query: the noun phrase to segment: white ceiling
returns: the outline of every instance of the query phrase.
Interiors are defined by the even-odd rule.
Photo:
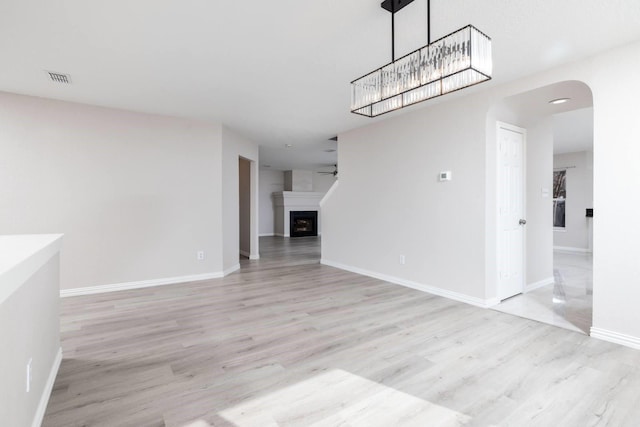
[[[577,81],[563,81],[518,94],[507,98],[496,104],[495,108],[498,110],[508,111],[511,115],[515,115],[518,124],[525,126],[532,124],[543,118],[558,115],[569,111],[591,107],[593,104],[593,98],[590,88],[584,83]],[[560,98],[568,98],[567,102],[560,104],[550,104],[549,101]]]
[[[496,111],[501,112],[518,124],[527,127],[545,118],[551,117],[553,125],[553,150],[555,154],[593,150],[593,99],[591,91],[588,86],[581,82],[575,81],[564,81],[512,96],[503,100],[494,107]],[[560,104],[550,104],[549,101],[560,98],[568,98],[567,102]]]
[[[568,153],[593,150],[593,108],[585,108],[558,114],[553,117],[554,147],[554,154]]]
[[[222,122],[261,145],[261,156],[278,167],[278,162],[295,161],[289,168],[309,164],[334,163],[324,151],[335,134],[386,118],[368,119],[349,113],[349,82],[390,60],[390,15],[379,7],[381,0],[272,0],[221,1],[217,0],[113,0],[105,3],[82,0],[3,0],[0,4],[0,90],[117,108]],[[616,46],[640,39],[640,0],[432,0],[432,39],[439,37],[470,23],[493,38],[494,80],[469,91],[512,80]],[[426,0],[417,0],[396,15],[397,56],[426,44]],[[73,84],[65,86],[50,82],[44,70],[69,73]],[[462,95],[465,91],[409,108],[416,109]],[[286,143],[294,146],[288,150],[282,150]]]

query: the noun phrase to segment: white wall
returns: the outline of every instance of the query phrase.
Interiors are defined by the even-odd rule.
[[[61,288],[66,289],[201,274],[222,272],[222,223],[221,126],[168,117],[136,113],[18,95],[0,93],[0,234],[65,233],[65,248],[61,260]],[[205,261],[197,261],[196,254],[200,250],[206,251]]]
[[[258,188],[259,184],[258,171],[258,145],[244,138],[225,126],[222,126],[222,192],[223,256],[223,269],[227,273],[239,268],[239,255],[240,251],[239,238],[240,233],[239,218],[239,158],[242,157],[250,161],[250,169],[251,179],[250,188],[252,205],[257,208],[251,210],[250,219],[251,226],[250,235],[250,257],[259,258],[258,225]]]
[[[335,182],[337,178],[330,174],[323,174],[315,173],[313,176],[313,189],[312,191],[321,193],[326,194]]]
[[[289,170],[284,172],[285,191],[291,191],[298,192],[313,191],[313,172],[305,170]]]
[[[260,169],[260,182],[259,195],[260,228],[259,232],[261,236],[269,236],[274,235],[274,211],[272,193],[275,192],[280,192],[284,190],[284,172],[282,171],[266,169]]]
[[[553,223],[551,215],[553,174],[553,121],[550,116],[536,123],[527,126],[527,173],[526,218],[527,222],[526,229],[526,262],[527,268],[526,285],[531,286],[543,283],[553,283]]]
[[[637,213],[640,208],[640,175],[637,164],[640,157],[640,128],[637,115],[637,96],[640,92],[640,80],[636,77],[640,64],[640,44],[636,43],[599,56],[594,65],[593,75],[590,81],[594,94],[594,250],[593,258],[594,268],[594,328],[592,332],[603,338],[615,339],[615,334],[621,334],[623,339],[634,336],[637,340],[636,345],[640,349],[640,287],[628,285],[639,281],[640,275],[640,225],[637,220]]]
[[[451,96],[448,101],[387,118],[364,127],[339,135],[340,185],[323,206],[324,227],[322,257],[324,261],[409,282],[433,286],[450,293],[487,300],[494,298],[496,286],[495,254],[496,216],[495,212],[496,164],[495,122],[487,113],[491,105],[506,97],[561,81],[576,80],[585,82],[592,89],[594,110],[594,309],[592,334],[601,338],[640,347],[640,288],[631,286],[640,276],[640,226],[635,217],[640,204],[640,178],[636,164],[640,154],[640,132],[635,115],[636,96],[640,91],[640,80],[635,77],[640,63],[640,43],[636,42],[585,60],[541,73],[511,83],[474,92],[464,97]],[[443,184],[435,183],[435,176],[439,170],[453,170],[453,181]],[[406,254],[406,266],[399,265],[398,254]]]
[[[640,64],[640,42],[635,42],[581,61],[534,75],[528,78],[496,88],[491,97],[495,99],[505,93],[517,93],[561,81],[576,80],[586,83],[593,93],[594,129],[594,174],[593,263],[593,319],[592,336],[640,348],[640,313],[636,308],[640,302],[640,290],[626,285],[640,278],[640,247],[635,242],[640,241],[640,227],[634,219],[634,211],[640,207],[640,177],[635,164],[640,155],[640,131],[634,116],[635,94],[640,93],[640,83],[633,72]],[[490,236],[495,232],[490,227],[493,222],[489,217],[486,235]],[[488,151],[494,150],[488,137]],[[490,184],[496,181],[489,175]],[[493,245],[489,241],[487,248],[492,249]],[[492,287],[488,281],[488,290]]]
[[[485,260],[484,256],[485,232],[485,130],[488,102],[477,96],[441,104],[436,108],[418,110],[339,135],[340,185],[323,206],[323,237],[322,254],[323,262],[396,278],[426,286],[439,288],[479,300],[485,299]],[[452,171],[452,181],[438,182],[439,171]],[[400,255],[405,255],[405,265],[400,264]]]
[[[586,208],[593,208],[593,152],[589,151],[580,151],[582,152],[558,154],[554,156],[554,168],[566,168],[566,185],[567,193],[565,217],[565,230],[554,230],[554,246],[558,248],[586,252],[590,251],[589,240],[590,227],[592,219],[586,217]]]

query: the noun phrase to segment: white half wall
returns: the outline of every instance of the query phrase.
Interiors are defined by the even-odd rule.
[[[59,320],[60,236],[7,236],[0,236],[0,252],[14,254],[19,251],[18,245],[26,243],[21,249],[30,249],[27,257],[22,257],[8,269],[4,259],[0,264],[4,264],[0,270],[0,287],[4,288],[11,285],[14,291],[0,299],[0,340],[2,347],[0,354],[0,424],[4,426],[40,427],[62,357],[60,341],[60,325]],[[30,366],[30,373],[29,390],[27,390],[27,366]]]
[[[586,208],[593,208],[593,152],[589,151],[580,151],[582,152],[558,154],[554,156],[554,169],[566,168],[566,184],[567,194],[565,216],[565,230],[554,230],[554,247],[574,249],[581,252],[588,252],[592,250],[591,243],[592,224],[593,218],[586,218]]]
[[[223,271],[222,254],[222,126],[163,116],[136,113],[0,92],[0,234],[60,233],[65,235],[65,249],[61,256],[61,289],[70,289],[165,278],[218,273]],[[205,259],[199,262],[196,255],[199,250],[205,251]]]

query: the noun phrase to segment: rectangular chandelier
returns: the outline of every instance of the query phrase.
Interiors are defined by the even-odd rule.
[[[469,25],[457,31],[406,55],[362,77],[351,82],[351,112],[369,117],[373,117],[474,85],[491,79],[492,67],[491,38],[471,25]]]

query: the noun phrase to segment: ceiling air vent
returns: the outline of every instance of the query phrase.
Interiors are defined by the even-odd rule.
[[[67,74],[60,73],[48,71],[46,71],[53,82],[64,84],[69,84],[71,83],[71,79],[69,75]]]

